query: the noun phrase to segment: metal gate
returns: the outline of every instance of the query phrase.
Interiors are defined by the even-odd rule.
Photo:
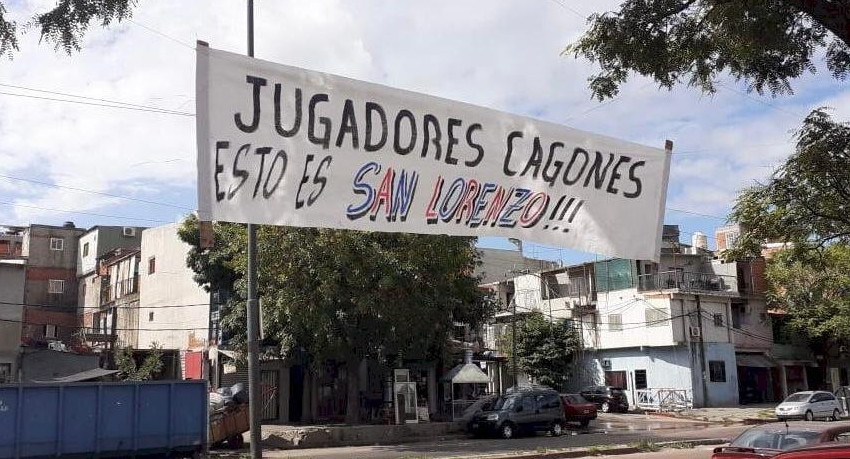
[[[279,390],[279,370],[261,370],[260,387],[262,398],[262,421],[271,421],[278,420],[279,416],[279,402],[278,398]]]

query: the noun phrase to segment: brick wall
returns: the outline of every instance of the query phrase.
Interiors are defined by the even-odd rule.
[[[73,311],[68,312],[54,311],[45,308],[35,307],[24,307],[24,324],[22,328],[22,342],[29,344],[46,341],[45,334],[45,325],[57,325],[57,339],[67,344],[71,344],[75,341],[74,334],[77,329],[77,314]]]

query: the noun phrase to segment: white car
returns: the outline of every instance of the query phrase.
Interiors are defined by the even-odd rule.
[[[826,419],[837,420],[841,417],[843,410],[841,405],[834,395],[828,392],[820,391],[805,391],[792,394],[776,407],[775,412],[776,417],[781,420],[799,418],[811,421],[817,418]]]

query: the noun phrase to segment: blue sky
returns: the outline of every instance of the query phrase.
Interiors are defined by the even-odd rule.
[[[822,69],[795,82],[796,95],[775,98],[746,93],[744,85],[724,75],[719,92],[709,96],[683,86],[669,92],[642,78],[634,78],[623,87],[619,99],[601,104],[591,99],[585,81],[595,70],[592,64],[560,53],[583,32],[587,13],[616,8],[617,1],[432,1],[427,8],[408,2],[318,0],[309,2],[258,0],[257,5],[256,50],[259,58],[399,87],[533,117],[660,148],[668,138],[675,142],[665,223],[680,225],[685,242],[695,230],[712,235],[728,212],[738,190],[766,177],[793,149],[791,132],[813,107],[834,106],[836,118],[850,119],[850,90]],[[75,222],[79,227],[100,224],[156,225],[175,221],[195,207],[195,145],[194,112],[194,42],[200,38],[218,49],[245,52],[244,4],[238,1],[194,0],[177,2],[141,2],[132,20],[107,29],[92,27],[81,52],[69,57],[38,41],[35,33],[26,34],[14,59],[0,62],[0,99],[0,224]],[[29,88],[158,107],[184,114],[164,114],[20,97],[12,94],[97,102],[24,89]],[[563,249],[525,244],[525,255],[571,262],[595,257]],[[9,4],[10,16],[23,21],[54,4],[48,0],[19,0]],[[483,237],[481,246],[513,248],[506,240]]]

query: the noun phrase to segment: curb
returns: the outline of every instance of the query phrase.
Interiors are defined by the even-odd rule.
[[[627,445],[614,445],[603,449],[591,447],[574,448],[563,450],[558,450],[543,452],[520,452],[508,454],[465,456],[457,456],[453,459],[461,459],[473,457],[483,459],[561,459],[580,458],[587,457],[623,455],[645,452],[643,449]],[[653,444],[661,448],[665,448],[674,445],[686,443],[696,446],[717,445],[728,443],[728,439],[712,438],[705,439],[685,440],[658,442]]]

